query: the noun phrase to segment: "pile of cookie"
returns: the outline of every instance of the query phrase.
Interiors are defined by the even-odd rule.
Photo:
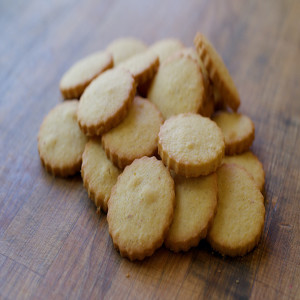
[[[254,139],[254,125],[250,118],[236,112],[240,104],[240,97],[225,65],[218,53],[203,34],[197,33],[194,40],[195,48],[186,48],[176,39],[163,39],[149,47],[135,38],[122,38],[111,43],[106,50],[91,55],[74,64],[63,76],[60,83],[60,89],[64,98],[69,100],[57,105],[44,119],[38,135],[38,150],[42,163],[47,171],[57,176],[69,176],[81,171],[84,186],[97,208],[107,213],[109,232],[114,245],[125,258],[142,260],[163,245],[174,252],[185,251],[199,244],[200,240],[206,238],[211,247],[223,255],[236,256],[245,255],[257,245],[263,229],[265,211],[262,191],[264,184],[264,173],[262,165],[257,158],[249,149]]]

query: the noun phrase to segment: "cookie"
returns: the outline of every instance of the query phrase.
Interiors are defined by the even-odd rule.
[[[207,231],[211,224],[216,211],[217,203],[217,176],[215,172],[213,174],[196,178],[187,178],[180,176],[175,176],[175,207],[173,221],[170,228],[164,243],[166,247],[175,252],[188,250],[192,247],[197,246],[200,240],[206,237]]]
[[[134,159],[143,157],[144,156],[152,156],[157,153],[157,147],[158,133],[163,121],[161,114],[153,104],[147,100],[140,97],[135,97],[135,98],[128,114],[121,124],[111,130],[102,136],[102,143],[107,155],[114,164],[120,168],[122,168],[132,163]]]
[[[265,175],[262,164],[258,159],[253,153],[249,151],[239,155],[229,156],[225,156],[223,160],[224,163],[233,163],[238,165],[242,167],[251,174],[257,185],[257,186],[261,192],[262,191],[264,186],[265,180]]]
[[[157,71],[159,64],[159,60],[157,55],[152,52],[148,51],[145,51],[145,52],[135,55],[130,58],[124,62],[120,63],[117,67],[123,68],[129,71],[133,76],[135,80],[137,85],[139,85],[151,80]]]
[[[95,204],[97,208],[101,208],[103,212],[107,212],[107,205],[111,192],[113,185],[117,182],[117,178],[121,172],[118,168],[114,166],[112,162],[107,158],[105,152],[102,147],[100,139],[90,139],[87,143],[84,150],[82,157],[81,175],[83,180],[84,186],[88,193],[89,197]]]
[[[167,119],[172,116],[188,112],[197,113],[201,110],[205,97],[205,86],[203,76],[198,64],[195,60],[187,56],[181,55],[182,56],[177,56],[170,59],[160,66],[149,88],[147,98],[151,100],[156,105],[163,115],[164,118]]]
[[[232,110],[237,111],[240,104],[240,97],[233,81],[222,59],[212,45],[203,34],[197,33],[195,37],[194,42],[196,49],[206,69],[211,80],[221,94],[224,101]]]
[[[153,157],[144,157],[134,161],[131,165],[126,167],[123,172],[118,178],[116,185],[113,187],[110,199],[108,203],[108,211],[107,218],[110,234],[115,247],[120,251],[121,256],[127,257],[131,260],[141,260],[153,254],[155,250],[161,246],[167,233],[172,221],[175,201],[174,184],[173,180],[169,172],[160,161]]]
[[[147,46],[141,41],[135,38],[129,37],[125,37],[127,38],[120,38],[115,40],[107,47],[107,51],[111,53],[112,53],[113,56],[114,66],[118,66],[120,63],[125,61],[131,57],[146,50]]]
[[[243,256],[254,248],[258,243],[263,229],[265,210],[263,197],[252,177],[242,168],[233,164],[224,164],[217,170],[218,180],[218,197],[217,212],[211,228],[208,233],[207,239],[212,248],[224,255],[233,256]]]
[[[53,109],[52,109],[44,119],[39,131],[38,138],[38,149],[41,161],[48,172],[58,176],[67,176],[72,175],[80,171],[82,156],[87,139],[85,135],[81,132],[76,119],[76,113],[78,106],[78,100],[73,100],[59,104]]]
[[[105,72],[95,79],[84,92],[79,103],[77,115],[78,122],[81,129],[85,134],[91,136],[100,135],[116,126],[124,119],[127,114],[134,97],[136,91],[136,87],[134,79],[130,73],[123,69],[116,68]]]
[[[207,175],[215,171],[221,163],[224,156],[225,145],[222,133],[216,123],[207,118],[201,116],[197,114],[186,113],[175,116],[165,121],[165,122],[160,129],[158,143],[158,152],[164,163],[167,167],[175,171],[176,174],[188,177],[197,177],[201,175]]]
[[[60,82],[60,89],[62,94],[65,99],[79,99],[85,89],[91,82],[95,78],[108,69],[113,67],[113,62],[112,55],[107,52],[97,52],[86,57],[82,59],[73,65],[63,76]]]
[[[250,118],[244,115],[236,113],[225,112],[221,112],[217,114],[212,118],[221,129],[225,139],[225,154],[230,155],[239,154],[248,151],[253,142],[255,135],[255,128],[253,123]]]

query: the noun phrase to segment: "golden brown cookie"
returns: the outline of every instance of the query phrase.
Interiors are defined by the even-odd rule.
[[[210,230],[209,230],[207,238],[213,249],[224,255],[233,256],[240,256],[244,255],[253,249],[258,243],[263,230],[265,210],[263,197],[252,177],[242,168],[234,164],[224,164],[217,170],[218,180],[218,197],[217,212]]]
[[[218,126],[214,122],[209,119],[196,114],[186,113],[188,114],[181,114],[170,118],[161,126],[159,134],[158,147],[158,152],[166,166],[175,171],[176,174],[188,177],[197,177],[201,175],[207,175],[215,171],[221,163],[224,156],[225,145],[222,133]]]
[[[239,154],[248,151],[253,142],[255,135],[255,129],[254,124],[249,117],[241,114],[225,112],[220,112],[211,119],[216,122],[221,129],[225,139],[225,154],[230,155]]]
[[[136,91],[136,87],[134,79],[130,73],[123,69],[116,68],[105,72],[95,79],[88,87],[83,94],[79,103],[77,115],[78,122],[81,129],[85,134],[91,136],[100,135],[118,125],[126,116],[133,100]]]
[[[102,136],[102,143],[107,155],[114,164],[120,168],[124,168],[127,165],[131,164],[134,159],[143,157],[144,156],[152,156],[157,153],[157,147],[158,133],[163,120],[161,114],[153,104],[147,100],[136,96],[127,116],[119,125]]]
[[[229,107],[235,111],[237,110],[240,104],[240,98],[238,92],[232,79],[222,59],[212,45],[204,35],[200,33],[197,33],[194,40],[194,43],[198,53],[206,69],[211,80],[221,94],[222,98]]]
[[[160,161],[153,157],[144,157],[134,161],[131,165],[126,167],[123,172],[118,178],[116,185],[113,187],[110,199],[108,203],[108,210],[107,219],[109,227],[109,232],[112,238],[114,245],[120,252],[121,256],[127,257],[131,260],[141,260],[148,256],[152,255],[155,250],[161,246],[172,221],[175,201],[174,184],[173,180],[169,172]]]
[[[175,208],[173,220],[165,241],[165,246],[175,252],[188,250],[192,247],[197,246],[200,240],[206,237],[207,231],[211,224],[216,211],[217,203],[217,177],[216,172],[207,176],[195,178],[187,178],[179,176],[175,176]]]
[[[62,94],[65,99],[79,99],[85,89],[91,82],[95,78],[108,69],[113,67],[113,62],[112,55],[107,52],[97,52],[86,57],[82,59],[73,65],[63,76],[60,82],[60,89]]]
[[[53,109],[52,109],[44,119],[39,131],[38,138],[38,149],[41,160],[47,171],[54,175],[63,176],[67,176],[72,175],[80,171],[82,156],[87,139],[85,135],[81,132],[76,119],[76,113],[78,105],[77,99],[59,104]]]
[[[87,143],[84,150],[82,157],[82,161],[81,174],[85,188],[87,189],[89,197],[95,204],[97,208],[101,208],[105,212],[107,212],[107,205],[111,192],[113,185],[117,182],[117,178],[121,172],[118,168],[114,166],[112,162],[107,158],[105,152],[102,147],[100,139],[90,139]]]

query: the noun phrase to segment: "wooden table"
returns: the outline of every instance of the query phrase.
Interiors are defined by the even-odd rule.
[[[0,150],[1,156],[0,189],[0,299],[91,299],[132,298],[191,299],[195,298],[216,299],[300,299],[300,243],[299,239],[300,189],[300,2],[296,0],[236,1],[172,1],[68,0],[42,1],[2,0],[0,6],[0,127]],[[142,262],[131,262],[123,258],[114,250],[108,231],[105,214],[98,215],[83,186],[79,175],[69,179],[55,178],[45,172],[39,161],[36,137],[42,120],[52,107],[62,101],[58,87],[63,72],[76,60],[94,51],[105,48],[112,39],[123,36],[135,36],[150,44],[159,39],[167,37],[177,37],[190,47],[197,30],[207,34],[221,54],[233,77],[241,95],[242,103],[240,110],[252,118],[256,127],[256,138],[252,149],[262,162],[266,173],[265,197],[266,213],[265,228],[258,247],[245,257],[232,259],[215,254],[205,241],[186,253],[174,254],[163,248]]]

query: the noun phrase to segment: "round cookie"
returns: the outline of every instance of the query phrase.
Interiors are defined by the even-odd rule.
[[[198,53],[206,69],[211,80],[221,94],[222,98],[225,102],[232,110],[237,111],[240,104],[240,98],[238,92],[232,79],[222,59],[212,45],[203,34],[197,33],[194,40],[194,43]]]
[[[65,99],[79,99],[85,89],[91,82],[95,78],[103,72],[108,69],[113,67],[113,62],[112,55],[107,52],[97,52],[86,57],[82,59],[73,65],[63,76],[60,82],[60,89],[62,94]]]
[[[116,126],[124,119],[127,114],[135,94],[136,90],[135,82],[131,74],[127,70],[117,68],[105,72],[95,79],[84,92],[79,103],[77,115],[78,122],[81,129],[85,134],[91,136],[100,135]]]
[[[120,38],[115,40],[107,47],[107,51],[109,51],[113,56],[114,66],[117,66],[122,62],[130,58],[130,57],[142,52],[146,50],[147,46],[141,41],[135,38],[130,37],[126,37],[124,38]]]
[[[159,129],[163,122],[161,114],[153,104],[147,100],[140,97],[135,97],[135,98],[128,114],[121,124],[111,130],[102,136],[102,143],[107,155],[114,164],[120,168],[123,168],[127,165],[131,164],[134,159],[143,157],[144,156],[151,156],[157,153],[157,144]]]
[[[253,153],[249,151],[239,155],[229,156],[225,156],[223,160],[223,163],[233,163],[238,165],[242,167],[251,174],[257,185],[257,186],[261,192],[262,191],[264,186],[265,180],[265,175],[262,164],[258,159]]]
[[[153,157],[144,157],[134,161],[131,165],[126,167],[123,172],[118,178],[116,185],[113,187],[110,199],[108,203],[108,211],[107,218],[109,229],[114,245],[120,252],[121,256],[127,257],[131,260],[141,260],[148,256],[152,255],[155,250],[161,246],[172,221],[175,201],[174,182],[169,172],[160,161]]]
[[[77,99],[59,104],[53,109],[52,109],[44,119],[39,131],[38,138],[38,149],[41,160],[47,171],[54,175],[63,176],[67,176],[72,175],[80,171],[82,156],[87,139],[85,135],[81,132],[76,119],[76,113],[78,105]]]
[[[176,174],[188,177],[197,177],[201,175],[207,175],[215,171],[221,163],[224,156],[225,147],[222,132],[216,124],[208,118],[203,117],[197,114],[186,113],[188,114],[181,114],[168,119],[160,128],[158,144],[158,152],[166,166],[175,171]]]
[[[95,204],[97,208],[101,208],[105,212],[107,212],[107,205],[111,192],[113,185],[117,182],[117,178],[121,172],[118,168],[114,166],[112,162],[107,158],[105,152],[102,147],[100,139],[90,139],[87,143],[84,150],[82,157],[81,175],[83,180],[84,185],[88,192],[89,197]]]
[[[206,237],[207,231],[211,224],[216,211],[217,203],[217,177],[216,172],[212,174],[204,177],[192,178],[187,178],[179,176],[175,176],[175,207],[173,220],[165,241],[165,246],[175,252],[188,250],[192,247],[197,246],[200,240]]]
[[[202,73],[197,62],[193,59],[187,56],[180,55],[170,59],[160,66],[153,80],[149,89],[147,98],[151,100],[158,108],[162,113],[164,118],[167,119],[172,116],[175,115],[188,112],[197,113],[201,110],[205,97],[205,85]]]
[[[212,248],[224,255],[233,256],[240,256],[244,255],[253,249],[259,241],[263,229],[265,212],[263,196],[257,187],[255,182],[251,176],[242,168],[233,164],[224,164],[217,170],[218,180],[218,197],[217,212],[212,225],[208,233],[207,238]]]
[[[239,154],[248,151],[254,139],[255,135],[255,128],[253,123],[250,118],[242,114],[225,112],[224,111],[215,115],[212,119],[221,129],[224,136],[225,142],[225,154],[230,155]]]

